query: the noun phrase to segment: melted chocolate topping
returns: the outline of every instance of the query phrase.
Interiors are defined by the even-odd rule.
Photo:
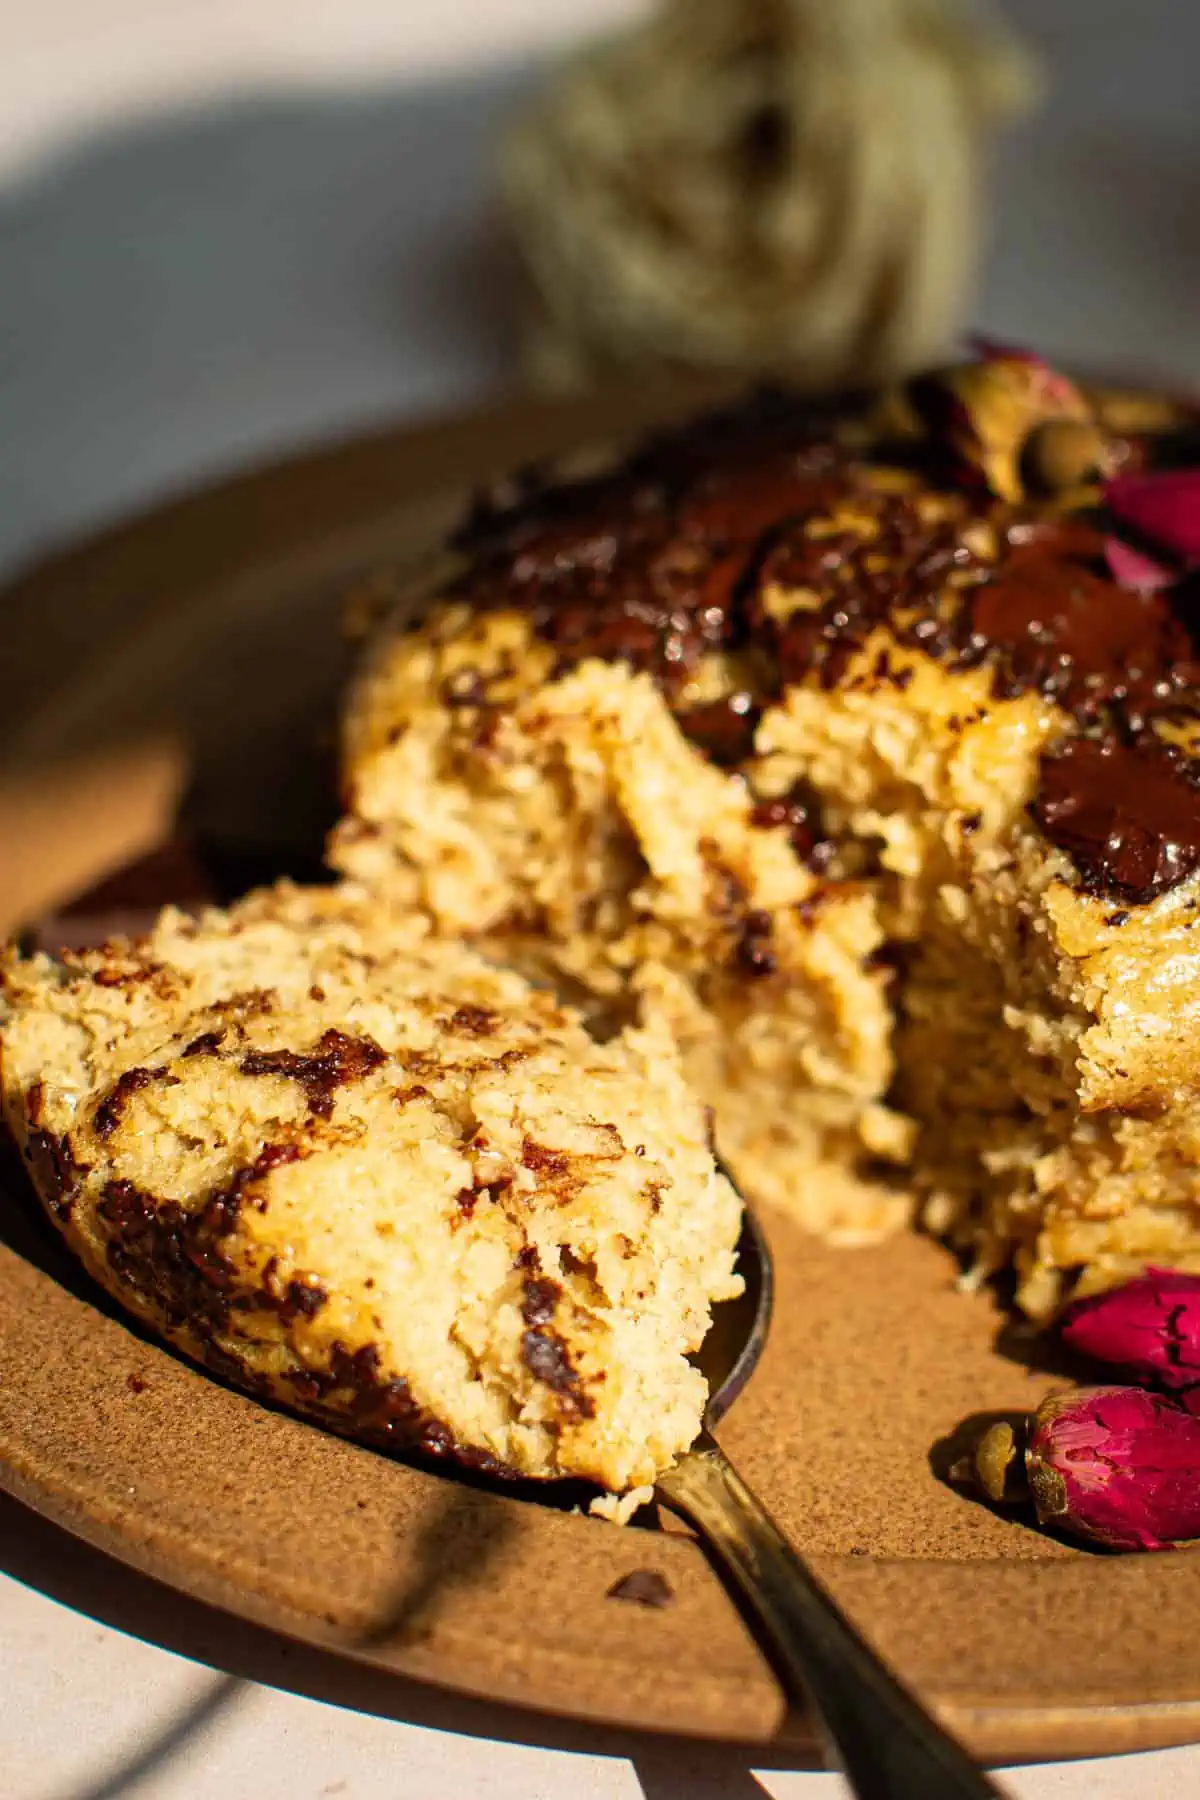
[[[769,393],[651,441],[617,470],[589,480],[554,485],[529,472],[481,501],[456,540],[472,561],[448,592],[477,606],[525,607],[563,670],[589,656],[625,661],[657,681],[690,740],[718,766],[738,770],[752,757],[761,710],[801,680],[836,686],[872,633],[885,626],[892,640],[955,668],[987,666],[999,698],[1034,691],[1071,714],[1090,739],[1046,760],[1034,817],[1076,860],[1085,886],[1125,896],[1158,892],[1193,868],[1194,789],[1181,761],[1143,741],[1153,718],[1199,711],[1200,667],[1193,644],[1193,606],[1169,593],[1142,594],[1109,579],[1103,557],[1105,521],[1096,514],[1000,501],[960,469],[937,434],[873,444],[869,457],[849,440],[857,402],[817,407],[784,394]],[[756,824],[789,827],[797,854],[817,868],[828,855],[819,822],[801,798],[758,806]],[[692,704],[686,686],[707,655],[732,650],[747,673],[725,698]],[[856,681],[904,687],[911,672],[895,667],[885,647]],[[1137,769],[1138,780],[1091,793],[1086,772]]]
[[[790,842],[798,858],[817,874],[829,868],[837,847],[826,835],[818,796],[804,782],[793,784],[786,794],[778,798],[758,802],[752,810],[750,817],[752,825],[760,829],[787,829]]]
[[[678,715],[679,725],[685,736],[719,767],[736,767],[752,755],[755,734],[762,710],[749,693],[740,691],[724,699],[689,708]]]
[[[740,407],[656,437],[614,472],[578,483],[543,483],[535,470],[483,499],[454,541],[473,558],[472,568],[452,591],[476,605],[528,606],[540,635],[559,648],[562,668],[591,656],[623,660],[651,673],[669,693],[688,679],[705,651],[728,647],[744,637],[740,600],[762,540],[788,518],[816,513],[836,496],[841,453],[831,433],[834,410],[799,406],[787,395],[765,390]]]
[[[751,609],[760,633],[773,640],[783,682],[797,682],[815,670],[824,686],[833,687],[841,680],[852,655],[876,627],[888,623],[897,639],[936,655],[947,655],[956,644],[952,613],[942,614],[937,601],[952,574],[966,581],[982,579],[988,568],[961,537],[967,516],[964,508],[953,522],[929,523],[922,519],[914,498],[906,495],[878,500],[863,481],[860,494],[848,483],[846,497],[868,507],[874,499],[873,531],[813,531],[807,521],[785,529],[762,561],[760,588]],[[760,605],[772,587],[806,590],[822,603],[798,609],[777,629]]]
[[[970,647],[995,658],[997,692],[1009,697],[1033,689],[1086,721],[1115,701],[1140,720],[1150,713],[1164,711],[1183,697],[1192,649],[1188,632],[1163,596],[1138,592],[1102,577],[1080,557],[1067,554],[1054,538],[1037,537],[1017,547],[1003,571],[973,592],[966,610]]]
[[[1181,755],[1150,737],[1132,744],[1079,737],[1042,759],[1040,790],[1031,810],[1047,836],[1073,859],[1085,890],[1145,903],[1200,868],[1200,773]]]
[[[681,495],[664,479],[619,491],[613,483],[587,489],[573,509],[523,509],[458,590],[477,604],[527,605],[540,635],[558,648],[561,668],[593,656],[626,661],[652,674],[668,691],[693,674],[703,652],[730,646],[742,638],[741,597],[761,536],[791,514],[815,511],[831,493],[819,470],[830,459],[827,446],[757,458],[747,467],[706,471]]]

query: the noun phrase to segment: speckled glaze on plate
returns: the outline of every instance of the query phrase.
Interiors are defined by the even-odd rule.
[[[242,1398],[141,1337],[89,1288],[34,1211],[18,1164],[0,1163],[0,1486],[97,1546],[190,1594],[344,1655],[476,1694],[617,1724],[760,1742],[806,1725],[785,1719],[769,1668],[695,1542],[679,1528],[628,1531],[393,1462]],[[192,821],[286,860],[313,843],[330,806],[312,724],[328,721],[347,658],[338,627],[340,596],[380,559],[411,556],[443,528],[464,485],[532,453],[563,448],[688,403],[679,389],[585,402],[531,404],[318,453],[181,502],[36,570],[0,601],[9,653],[0,669],[0,838],[36,884],[0,874],[0,929],[31,904],[51,904],[164,833],[181,782]],[[915,1236],[869,1251],[830,1251],[768,1216],[780,1286],[774,1331],[760,1370],[721,1431],[727,1448],[857,1622],[978,1753],[993,1759],[1091,1754],[1200,1740],[1200,1558],[1188,1555],[1111,1558],[1065,1547],[958,1495],[942,1482],[947,1437],[967,1415],[1028,1407],[1057,1382],[989,1295],[961,1296],[946,1252]],[[609,1597],[614,1585],[639,1569],[663,1575],[674,1597],[660,1608]],[[66,821],[85,766],[93,783],[86,854]]]

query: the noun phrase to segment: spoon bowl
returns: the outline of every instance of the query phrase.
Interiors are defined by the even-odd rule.
[[[771,1324],[775,1293],[774,1267],[769,1242],[754,1211],[744,1205],[742,1227],[736,1251],[737,1267],[745,1285],[742,1293],[734,1299],[718,1303],[713,1309],[711,1328],[694,1360],[707,1380],[709,1395],[703,1422],[708,1431],[714,1430],[749,1382],[765,1348]]]

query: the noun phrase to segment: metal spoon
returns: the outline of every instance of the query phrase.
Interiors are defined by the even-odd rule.
[[[812,1704],[822,1720],[836,1760],[860,1800],[975,1800],[1001,1792],[892,1674],[856,1632],[722,1452],[711,1433],[747,1384],[765,1346],[773,1304],[773,1267],[767,1240],[749,1207],[745,1210],[738,1264],[747,1284],[744,1296],[719,1308],[698,1360],[711,1389],[702,1432],[690,1450],[657,1483],[658,1498],[692,1524],[763,1630],[789,1701]]]

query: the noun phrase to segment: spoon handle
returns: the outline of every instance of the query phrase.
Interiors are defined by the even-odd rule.
[[[822,1719],[842,1769],[859,1800],[977,1800],[1000,1791],[893,1676],[854,1629],[808,1569],[709,1434],[704,1432],[690,1451],[658,1483],[660,1498],[694,1525],[767,1634],[790,1699],[810,1703]]]

